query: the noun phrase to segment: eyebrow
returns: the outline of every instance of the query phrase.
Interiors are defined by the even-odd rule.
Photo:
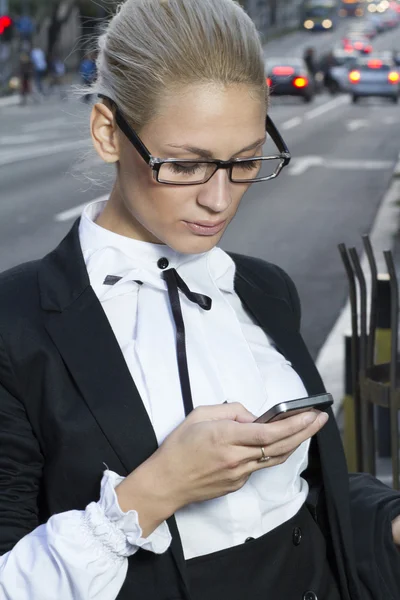
[[[215,157],[211,151],[193,146],[186,145],[166,144],[170,147],[185,150],[190,153],[195,154],[207,159],[214,159]],[[266,135],[255,142],[237,152],[234,156],[243,152],[248,151],[255,149],[259,146],[264,144],[266,140]]]

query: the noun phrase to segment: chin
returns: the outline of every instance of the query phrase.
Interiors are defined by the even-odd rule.
[[[176,236],[170,240],[166,240],[166,244],[177,252],[184,254],[199,254],[207,252],[216,246],[219,242],[222,236],[222,232],[214,236],[199,236],[191,234],[187,235]]]

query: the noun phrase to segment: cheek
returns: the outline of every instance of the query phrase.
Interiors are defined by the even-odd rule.
[[[143,162],[142,164],[132,161],[129,168],[121,162],[119,173],[119,186],[124,203],[131,214],[145,226],[152,230],[154,226],[171,223],[187,218],[185,207],[189,207],[196,202],[196,196],[193,189],[183,187],[179,188],[158,183],[153,177],[151,169]]]

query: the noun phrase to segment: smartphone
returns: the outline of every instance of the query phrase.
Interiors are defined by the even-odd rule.
[[[304,412],[313,408],[320,410],[324,410],[333,404],[333,399],[331,394],[327,393],[279,403],[272,407],[253,422],[258,423],[266,423],[279,420]]]

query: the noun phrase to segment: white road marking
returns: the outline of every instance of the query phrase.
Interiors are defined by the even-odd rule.
[[[326,159],[325,167],[336,169],[357,170],[381,170],[391,168],[393,167],[393,161],[364,160],[357,160],[335,159]]]
[[[57,222],[64,222],[75,218],[81,215],[85,207],[87,206],[88,202],[84,203],[55,215],[54,220]],[[91,202],[98,201],[104,201],[108,199],[109,195],[110,194],[106,194],[91,201]]]
[[[20,100],[20,97],[18,96],[8,96],[10,97],[0,98],[0,107],[8,106],[17,104]]]
[[[23,151],[21,151],[0,155],[0,167],[2,166],[34,159],[71,150],[76,150],[81,148],[90,147],[87,139],[74,141],[50,145],[44,147],[28,148]]]
[[[324,161],[323,157],[313,156],[306,157],[300,157],[292,160],[288,170],[288,174],[294,176],[300,175],[306,172],[310,167],[317,166],[322,166]]]
[[[301,117],[297,116],[283,123],[280,127],[283,130],[288,130],[298,126],[299,125],[303,122],[303,119]]]
[[[349,103],[349,99],[346,94],[345,96],[340,96],[317,107],[305,113],[305,119],[310,120],[320,116],[323,114],[341,106]]]
[[[398,117],[388,116],[383,118],[383,123],[386,125],[391,125],[395,124],[399,122],[399,118]]]
[[[9,145],[30,144],[40,142],[42,142],[47,139],[53,139],[57,136],[57,132],[48,132],[37,135],[20,135],[4,136],[0,136],[0,145],[4,145],[11,146]]]
[[[339,97],[319,105],[313,109],[305,113],[303,117],[297,116],[290,119],[282,123],[279,128],[283,130],[289,130],[294,128],[304,123],[304,120],[310,120],[346,104],[349,104],[349,100],[347,96],[341,96]]]
[[[23,126],[22,130],[26,133],[30,133],[38,131],[43,131],[44,129],[56,127],[66,124],[68,122],[66,117],[59,117],[51,119],[43,120],[39,122],[35,123],[30,123]]]
[[[393,167],[393,161],[364,160],[342,159],[335,159],[327,157],[309,156],[302,157],[294,158],[291,163],[288,170],[288,174],[292,176],[296,176],[304,174],[309,168],[317,166],[330,169],[349,170],[381,170]]]
[[[369,121],[366,119],[354,119],[347,122],[346,127],[348,131],[353,132],[364,127],[368,127]]]

